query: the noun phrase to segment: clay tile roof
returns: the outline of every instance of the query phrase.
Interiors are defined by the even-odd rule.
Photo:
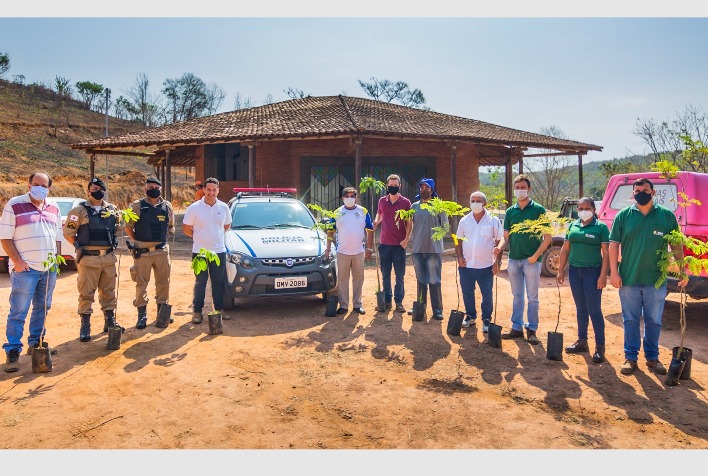
[[[602,150],[601,146],[556,138],[504,127],[476,120],[362,98],[350,97],[340,95],[294,99],[262,106],[222,113],[118,136],[71,144],[76,149],[140,147],[280,139],[350,136],[355,135],[478,142],[514,146],[575,151]]]

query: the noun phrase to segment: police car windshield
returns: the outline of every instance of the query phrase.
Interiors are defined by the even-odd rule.
[[[311,215],[305,206],[301,203],[297,201],[288,202],[278,201],[267,202],[257,201],[247,201],[234,204],[232,211],[232,229],[290,228],[310,228],[314,225],[314,221]]]

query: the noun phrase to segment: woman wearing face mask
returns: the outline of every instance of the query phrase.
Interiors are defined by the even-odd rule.
[[[560,264],[557,281],[560,285],[564,282],[566,271],[566,264],[569,263],[568,272],[569,281],[577,312],[578,340],[564,350],[570,354],[589,352],[588,339],[588,325],[591,320],[595,336],[595,351],[592,358],[594,363],[604,362],[605,346],[604,317],[602,313],[601,304],[602,290],[606,287],[609,264],[609,230],[606,224],[596,218],[594,200],[589,197],[582,197],[577,204],[578,219],[569,226],[560,256]]]

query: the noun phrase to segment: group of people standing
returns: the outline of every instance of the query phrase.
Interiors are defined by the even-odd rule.
[[[36,172],[29,177],[28,193],[9,199],[0,218],[0,240],[10,259],[11,265],[10,309],[6,331],[7,342],[2,346],[6,353],[5,372],[18,371],[26,317],[32,305],[28,340],[28,354],[42,342],[49,349],[49,344],[44,341],[46,316],[51,307],[57,272],[49,257],[58,254],[62,235],[76,249],[78,312],[81,321],[79,340],[86,343],[92,339],[91,322],[96,293],[103,318],[103,332],[116,325],[125,330],[116,320],[118,261],[115,251],[119,244],[118,233],[121,226],[127,238],[126,242],[133,259],[129,275],[136,284],[133,302],[137,314],[136,329],[143,329],[147,327],[148,285],[152,275],[155,281],[156,314],[169,302],[171,263],[169,239],[175,235],[174,212],[171,203],[162,197],[162,185],[159,179],[149,176],[144,183],[144,197],[132,202],[126,210],[120,210],[105,199],[107,188],[103,180],[93,177],[86,187],[87,199],[69,211],[63,226],[59,207],[49,196],[53,181],[47,172]],[[203,185],[203,198],[192,203],[186,210],[182,225],[184,233],[193,239],[192,257],[196,256],[201,248],[212,250],[220,257],[220,263],[210,263],[207,271],[196,276],[193,297],[193,323],[201,323],[207,280],[211,278],[214,309],[223,309],[223,287],[225,279],[225,254],[224,231],[230,227],[231,216],[227,205],[218,199],[219,180],[208,178]]]
[[[117,231],[122,225],[134,260],[129,272],[136,286],[133,304],[137,312],[136,329],[147,327],[147,285],[154,274],[156,311],[168,303],[171,266],[169,239],[176,232],[172,204],[161,196],[162,182],[151,176],[144,183],[144,197],[129,204],[134,219],[125,220],[124,212],[105,200],[106,184],[96,176],[87,185],[87,200],[70,210],[63,228],[58,206],[48,196],[53,182],[46,172],[35,172],[29,177],[28,193],[9,199],[0,218],[0,240],[12,263],[10,305],[6,331],[6,372],[18,371],[26,317],[32,304],[27,353],[44,341],[46,316],[51,306],[57,271],[46,258],[59,250],[60,233],[76,248],[78,311],[81,321],[79,341],[91,341],[91,318],[96,291],[104,320],[103,332],[116,323]],[[565,350],[569,353],[589,352],[588,329],[591,321],[596,339],[592,362],[603,363],[606,349],[601,299],[609,271],[610,283],[619,290],[623,318],[625,360],[620,373],[633,374],[642,344],[648,368],[659,374],[666,374],[657,350],[667,284],[654,286],[660,276],[657,251],[667,246],[662,237],[679,228],[674,213],[651,200],[655,194],[652,181],[642,178],[633,183],[634,204],[618,212],[611,230],[597,218],[594,201],[586,196],[577,202],[578,219],[569,225],[562,249],[557,283],[563,284],[567,273],[577,311],[578,339]],[[427,305],[429,294],[433,320],[444,320],[441,284],[443,241],[433,239],[433,228],[449,229],[449,219],[445,212],[434,213],[424,205],[438,196],[433,178],[420,179],[414,203],[401,194],[401,177],[392,173],[386,180],[386,194],[379,199],[375,220],[357,201],[357,189],[345,186],[324,253],[330,255],[333,242],[337,251],[340,314],[349,313],[349,282],[353,283],[352,309],[364,315],[362,295],[365,260],[372,258],[374,230],[380,226],[379,260],[386,309],[409,313],[403,303],[405,292],[406,248],[410,245],[417,284],[416,298]],[[459,220],[455,250],[465,310],[464,327],[469,328],[476,323],[475,286],[480,289],[482,332],[487,334],[493,311],[492,281],[499,271],[505,246],[509,246],[507,271],[513,298],[510,330],[500,336],[504,339],[525,338],[531,345],[538,345],[540,260],[551,241],[551,234],[511,233],[514,225],[544,217],[546,208],[531,199],[531,180],[523,173],[514,179],[515,204],[508,208],[503,222],[487,210],[487,196],[478,190],[469,197],[470,212]],[[226,276],[224,232],[231,227],[231,215],[227,204],[218,199],[219,181],[210,177],[198,186],[199,197],[185,211],[182,229],[193,240],[192,259],[204,248],[215,252],[220,262],[209,262],[207,271],[195,276],[192,323],[202,323],[207,280],[211,279],[214,310],[222,311]],[[400,211],[415,210],[408,218],[401,218]],[[644,317],[644,339],[639,324]],[[688,277],[679,281],[679,286],[686,286]],[[671,250],[679,257],[681,250]]]

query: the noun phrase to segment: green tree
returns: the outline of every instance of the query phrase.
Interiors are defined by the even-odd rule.
[[[368,96],[377,101],[390,103],[395,102],[408,107],[427,109],[423,106],[426,100],[422,92],[418,88],[412,89],[405,81],[399,81],[393,82],[386,79],[380,80],[372,76],[369,83],[358,79],[359,85]]]
[[[167,98],[166,116],[171,118],[172,123],[184,121],[210,114],[217,110],[224,98],[223,90],[213,83],[208,85],[200,78],[191,73],[184,73],[181,78],[164,80],[162,92]]]
[[[4,52],[0,52],[0,78],[1,78],[9,71],[11,63],[10,62],[10,57],[8,53]]]
[[[89,81],[81,81],[76,83],[77,91],[81,97],[83,102],[87,109],[93,110],[94,101],[103,93],[104,89],[103,85]]]
[[[677,112],[674,119],[667,119],[660,122],[652,118],[646,119],[638,119],[633,133],[644,141],[651,151],[652,157],[655,162],[664,161],[669,161],[677,165],[680,170],[699,172],[708,172],[708,155],[704,152],[693,154],[688,157],[683,153],[690,148],[692,142],[704,144],[708,143],[708,117],[701,107],[689,104],[682,112]],[[687,136],[690,140],[686,141]]]

